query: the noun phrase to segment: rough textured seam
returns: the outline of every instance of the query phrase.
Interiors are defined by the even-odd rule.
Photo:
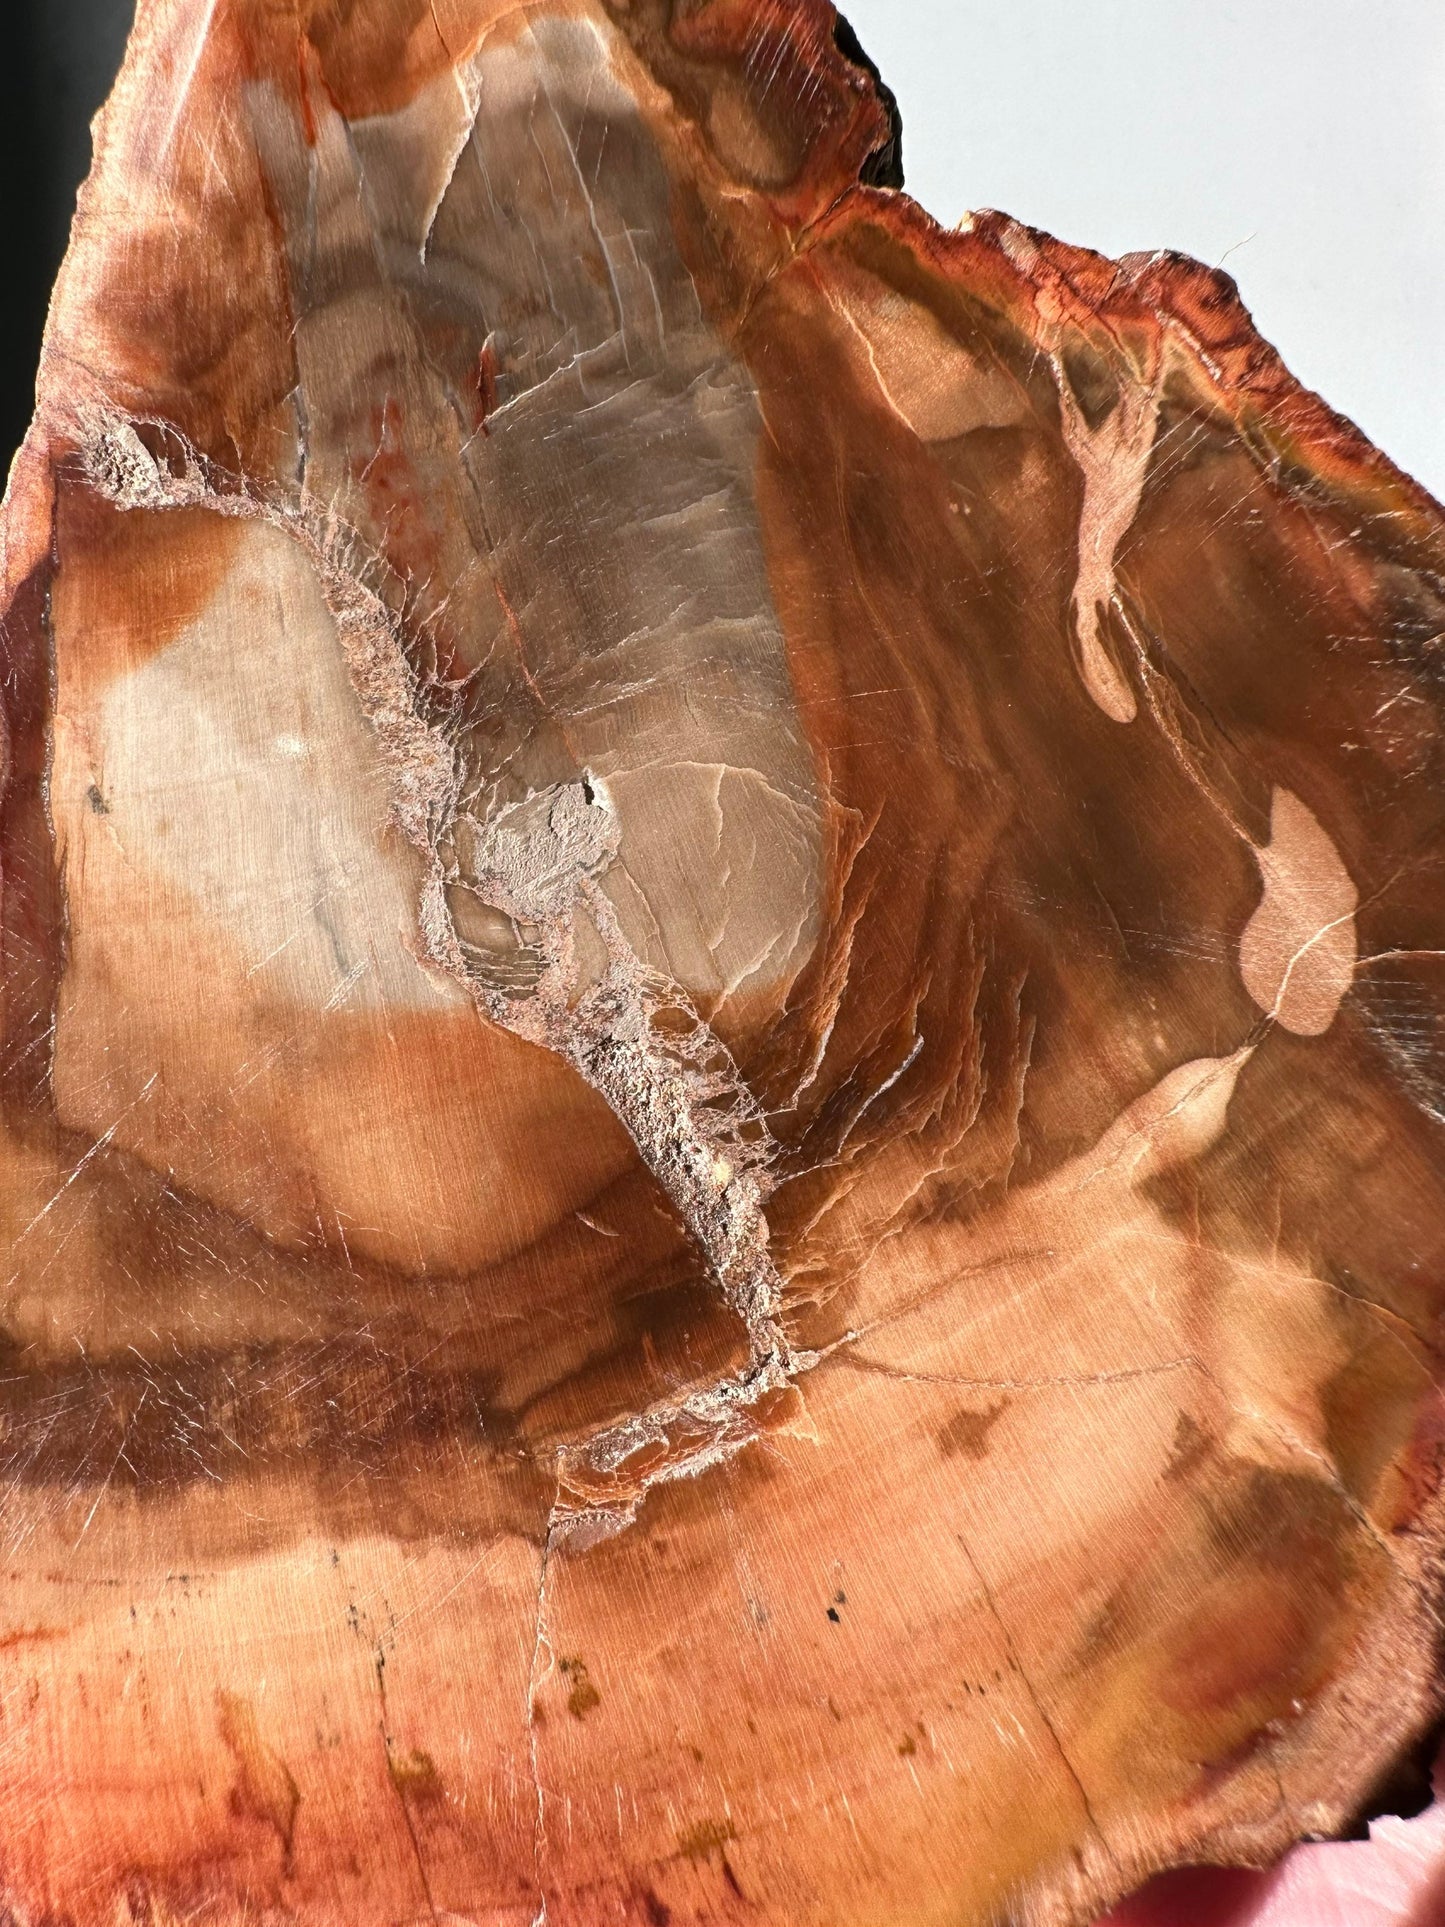
[[[655,996],[599,891],[584,892],[585,875],[574,879],[613,958],[606,978],[574,1005],[556,975],[570,954],[570,929],[555,932],[537,992],[511,1002],[475,981],[447,904],[438,844],[456,819],[462,783],[459,749],[443,726],[422,714],[420,685],[390,609],[364,579],[364,548],[355,532],[319,503],[272,500],[234,478],[214,476],[173,425],[96,408],[83,424],[82,467],[92,486],[122,511],[196,507],[269,525],[298,542],[313,566],[337,627],[353,687],[394,774],[393,806],[399,826],[429,864],[418,918],[430,961],[458,981],[484,1014],[503,1028],[562,1055],[603,1096],[674,1203],[724,1294],[748,1328],[749,1360],[744,1371],[562,1449],[558,1462],[612,1473],[643,1445],[663,1442],[671,1425],[701,1426],[711,1435],[641,1477],[619,1507],[580,1502],[571,1517],[625,1524],[651,1484],[694,1474],[738,1452],[757,1435],[750,1413],[762,1397],[791,1385],[796,1362],[781,1323],[781,1281],[768,1253],[767,1173],[733,1168],[725,1154],[738,1144],[703,1125],[699,1103],[718,1097],[717,1081],[705,1085],[656,1044],[652,1020],[657,1008],[691,1008],[675,985]],[[177,464],[153,455],[138,431],[146,426],[179,455]],[[717,1038],[697,1019],[709,1056],[727,1058]],[[745,1117],[754,1110],[741,1079],[732,1094]]]

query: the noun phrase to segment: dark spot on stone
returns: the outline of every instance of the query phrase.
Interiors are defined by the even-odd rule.
[[[571,1658],[560,1661],[560,1670],[571,1683],[567,1703],[569,1713],[579,1721],[602,1704],[602,1696],[591,1680],[585,1662],[578,1658]]]
[[[981,1459],[987,1454],[989,1433],[1010,1402],[1004,1398],[996,1405],[982,1411],[964,1407],[938,1431],[937,1437],[940,1450],[945,1458],[961,1454],[972,1459]]]
[[[695,1863],[709,1858],[715,1852],[721,1855],[725,1846],[738,1838],[736,1830],[731,1821],[708,1819],[694,1825],[678,1837],[678,1848],[680,1853]]]
[[[1278,1571],[1332,1595],[1338,1590],[1347,1542],[1357,1529],[1346,1500],[1322,1480],[1308,1474],[1241,1465],[1237,1474],[1212,1496],[1206,1509],[1209,1537],[1222,1563],[1231,1566],[1247,1562],[1268,1571]]]
[[[834,1623],[840,1623],[841,1616],[835,1607],[830,1606],[827,1610],[827,1616],[830,1621]]]
[[[906,1734],[899,1743],[897,1749],[899,1756],[907,1758],[917,1754],[917,1743],[911,1734]]]
[[[98,815],[109,813],[109,808],[98,786],[92,783],[86,793],[86,800],[91,811]]]
[[[668,1927],[671,1920],[671,1911],[651,1888],[644,1888],[641,1895],[642,1905],[649,1927]]]
[[[1201,1465],[1214,1448],[1213,1437],[1186,1412],[1181,1412],[1177,1422],[1170,1458],[1162,1474],[1166,1480],[1177,1481],[1185,1479]]]
[[[413,1750],[407,1754],[388,1754],[388,1769],[393,1785],[403,1798],[425,1807],[439,1805],[445,1797],[440,1777],[431,1756],[423,1751]]]

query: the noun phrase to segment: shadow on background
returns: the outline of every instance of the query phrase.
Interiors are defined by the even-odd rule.
[[[4,270],[0,277],[0,461],[7,470],[33,409],[35,371],[50,289],[65,249],[77,189],[90,167],[89,121],[109,91],[133,16],[135,0],[5,0],[6,56],[0,63],[0,217]]]

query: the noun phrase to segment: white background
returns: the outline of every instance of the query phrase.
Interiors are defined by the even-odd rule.
[[[900,99],[908,191],[949,225],[970,209],[993,206],[1068,240],[1113,254],[1167,245],[1228,268],[1260,326],[1294,371],[1440,497],[1445,498],[1445,0],[839,0],[862,43]]]

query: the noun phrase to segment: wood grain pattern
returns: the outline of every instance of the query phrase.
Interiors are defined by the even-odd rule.
[[[0,1595],[0,1888],[24,1926],[469,1921],[480,1927],[1079,1927],[1156,1870],[1201,1859],[1262,1864],[1299,1837],[1340,1831],[1439,1712],[1445,923],[1445,529],[1439,508],[1284,371],[1223,276],[1171,255],[1107,262],[989,213],[944,233],[900,192],[892,101],[822,0],[144,0],[52,307],[35,421],[5,498],[1,1221],[5,1560]]]

